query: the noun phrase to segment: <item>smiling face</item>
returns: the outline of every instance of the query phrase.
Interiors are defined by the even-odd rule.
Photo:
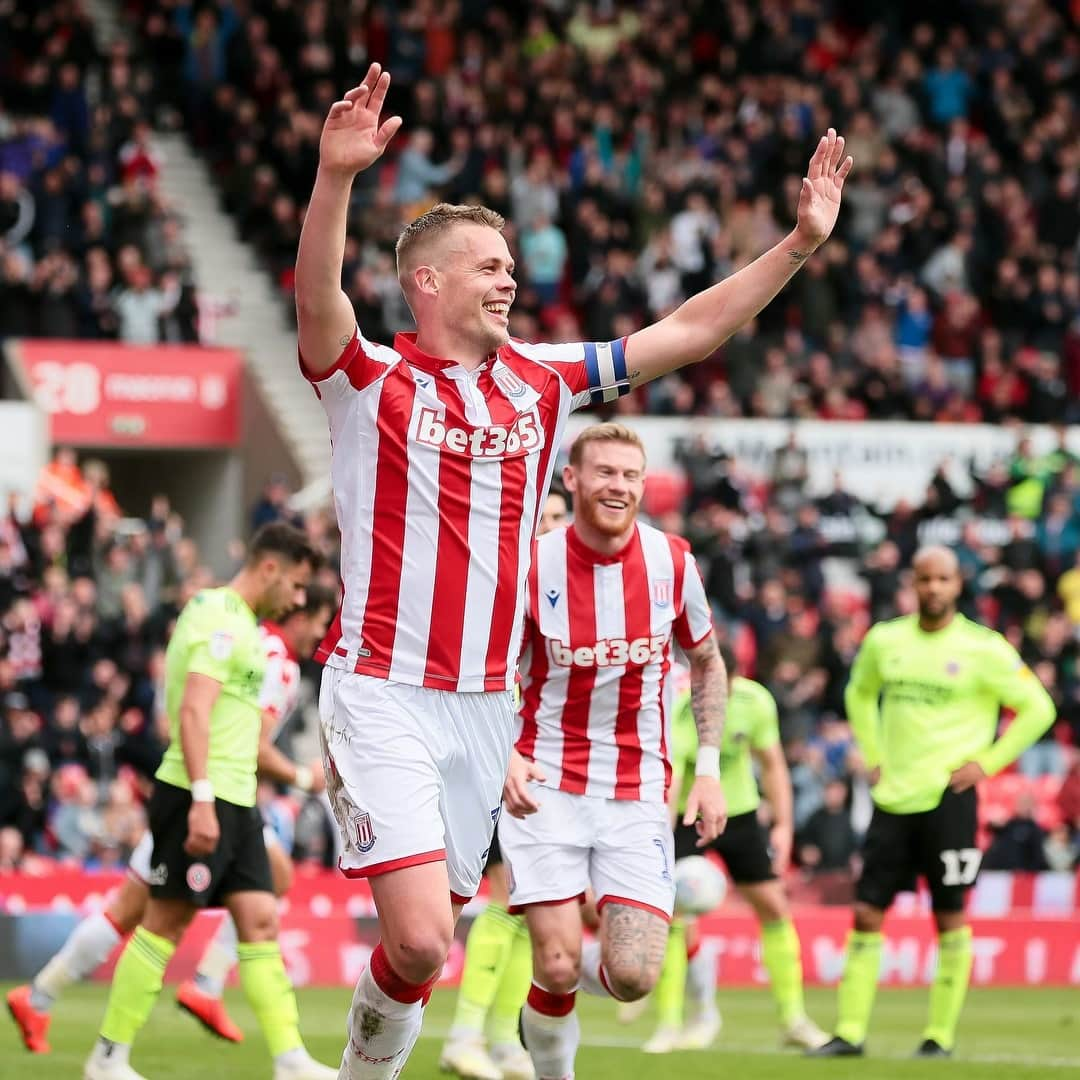
[[[465,220],[454,222],[421,243],[416,243],[402,258],[401,275],[402,285],[418,326],[425,336],[449,344],[461,354],[486,357],[509,341],[509,311],[515,298],[514,261],[502,233],[492,226]]]
[[[516,294],[516,284],[513,277],[514,263],[502,233],[482,225],[460,224],[447,236],[436,273],[439,284],[434,311],[436,318],[472,344],[489,354],[509,341],[509,313]]]
[[[631,443],[615,440],[595,440],[584,445],[580,461],[564,468],[564,483],[573,496],[575,523],[581,531],[593,531],[604,538],[613,539],[623,536],[633,527],[644,490],[645,458],[641,448]]]

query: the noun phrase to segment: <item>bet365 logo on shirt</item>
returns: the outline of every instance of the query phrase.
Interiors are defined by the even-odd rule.
[[[562,667],[609,667],[629,665],[643,665],[662,662],[668,637],[664,633],[648,637],[641,637],[630,640],[619,638],[605,639],[594,644],[571,647],[556,639],[549,639],[549,649],[552,661]]]
[[[425,407],[418,412],[412,436],[417,442],[438,448],[445,448],[455,453],[474,458],[506,458],[526,455],[544,446],[544,436],[534,412],[521,413],[511,427],[499,425],[459,427],[447,425],[434,409]]]

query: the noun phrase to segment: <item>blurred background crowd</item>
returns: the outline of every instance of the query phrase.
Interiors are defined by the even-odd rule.
[[[160,189],[169,163],[155,146],[155,129],[184,130],[205,157],[241,238],[254,245],[289,308],[295,252],[326,108],[376,59],[394,74],[389,108],[406,121],[389,154],[355,184],[344,282],[366,336],[380,341],[412,323],[397,286],[391,248],[402,224],[438,200],[480,201],[504,213],[520,273],[511,331],[528,340],[606,339],[631,333],[780,241],[793,220],[800,178],[817,137],[830,124],[844,133],[855,162],[836,236],[758,320],[706,362],[618,401],[618,412],[656,415],[1068,424],[1080,420],[1080,127],[1075,89],[1080,67],[1077,0],[924,0],[868,6],[847,0],[687,0],[683,3],[304,0],[244,1],[131,0],[116,6],[127,38],[101,51],[79,0],[0,1],[0,338],[44,335],[147,343],[198,341],[217,298],[199,294],[180,218]],[[865,783],[843,714],[842,691],[850,662],[868,622],[912,610],[907,561],[921,538],[956,541],[965,575],[964,610],[1008,635],[1054,695],[1061,717],[1053,731],[983,799],[989,865],[1028,870],[1076,865],[1080,819],[1080,464],[1065,447],[1037,456],[1019,436],[1014,460],[972,478],[961,494],[942,471],[918,504],[866,505],[843,489],[809,500],[804,450],[780,447],[765,482],[699,439],[679,447],[682,490],[655,512],[658,522],[693,539],[721,630],[735,643],[744,668],[773,690],[796,786],[801,859],[807,871],[849,866],[865,816]],[[213,577],[164,497],[147,507],[120,507],[101,465],[58,450],[31,505],[11,505],[0,528],[0,869],[53,854],[108,866],[122,861],[141,825],[140,795],[161,747],[160,678],[163,646],[179,604]],[[336,538],[332,516],[318,511],[302,519],[334,568]],[[289,513],[286,483],[272,478],[253,523]],[[326,838],[298,829],[299,855],[324,856]]]
[[[817,136],[830,124],[844,132],[856,161],[837,235],[764,315],[709,362],[626,400],[622,408],[658,413],[772,417],[1073,420],[1080,383],[1079,152],[1075,0],[914,2],[870,8],[847,0],[772,2],[617,3],[319,0],[274,3],[131,0],[122,7],[131,38],[100,57],[77,0],[0,9],[0,232],[4,286],[0,323],[8,333],[152,340],[195,340],[200,303],[179,223],[157,188],[165,162],[155,148],[151,124],[184,125],[208,159],[241,236],[256,246],[288,305],[294,256],[327,106],[375,59],[395,76],[388,108],[405,116],[405,127],[386,157],[355,185],[345,283],[369,338],[383,340],[410,320],[396,285],[391,246],[402,224],[438,199],[481,201],[505,214],[521,271],[512,329],[524,339],[603,339],[630,333],[779,241],[793,220],[800,178]]]
[[[122,867],[145,827],[144,800],[169,734],[164,710],[164,650],[180,609],[197,590],[220,583],[164,495],[155,496],[144,517],[125,513],[110,490],[106,466],[91,457],[79,464],[71,451],[61,447],[41,474],[32,506],[10,504],[0,522],[0,869],[34,868],[36,855],[76,859],[98,868]],[[289,492],[282,477],[272,476],[251,514],[252,527],[284,518],[304,528],[325,562],[316,579],[336,591],[339,585],[336,526],[329,512],[313,512],[300,519],[285,506]],[[320,805],[298,820],[303,804],[281,797],[271,785],[260,787],[260,804],[299,857],[329,862],[334,849]],[[300,711],[280,736],[287,747],[313,698],[318,672],[307,662]],[[244,545],[238,542],[229,555],[235,569],[243,562]]]

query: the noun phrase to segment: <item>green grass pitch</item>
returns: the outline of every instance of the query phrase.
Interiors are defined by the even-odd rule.
[[[961,1080],[992,1078],[1055,1080],[1080,1075],[1080,993],[1073,989],[972,990],[963,1016],[957,1056],[950,1062],[910,1060],[925,1018],[926,990],[881,991],[867,1044],[872,1055],[862,1060],[810,1061],[778,1047],[770,999],[765,991],[724,989],[718,993],[725,1029],[713,1050],[649,1058],[636,1048],[652,1029],[651,1014],[632,1027],[617,1024],[611,1004],[578,996],[584,1042],[577,1060],[579,1080],[656,1080],[662,1076],[685,1080],[761,1080],[834,1077],[862,1080],[933,1077]],[[239,1047],[214,1040],[173,1004],[173,987],[167,986],[133,1053],[132,1065],[150,1080],[227,1077],[231,1080],[271,1080],[270,1062],[252,1016],[238,990],[228,991],[229,1008],[247,1036]],[[107,988],[99,984],[73,988],[56,1009],[50,1035],[53,1051],[48,1057],[26,1054],[6,1011],[0,1019],[0,1077],[4,1080],[78,1080],[104,1008]],[[344,1040],[344,1019],[351,994],[346,990],[306,989],[299,992],[302,1028],[309,1050],[326,1063],[337,1063]],[[435,1079],[441,1038],[449,1025],[454,999],[452,992],[439,992],[430,1003],[424,1033],[403,1076],[408,1080]],[[826,1028],[833,1021],[835,994],[829,990],[812,990],[808,1004],[813,1016]]]

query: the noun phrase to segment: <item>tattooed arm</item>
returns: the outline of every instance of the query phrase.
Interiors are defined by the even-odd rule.
[[[783,241],[723,281],[691,297],[668,317],[629,336],[626,354],[631,386],[636,386],[685,365],[706,358],[767,305],[829,235],[837,220],[843,184],[852,164],[851,157],[843,158],[844,140],[832,130],[822,138],[810,162],[800,195],[797,225]]]
[[[728,690],[726,671],[717,646],[715,635],[711,634],[705,640],[687,653],[691,672],[691,705],[698,734],[698,747],[720,747],[725,719]]]
[[[698,755],[695,781],[688,797],[684,825],[696,825],[699,836],[698,846],[704,846],[722,832],[726,824],[726,803],[719,780],[719,751],[726,714],[727,690],[727,674],[712,633],[705,640],[687,652],[691,673],[691,705],[698,736]]]

